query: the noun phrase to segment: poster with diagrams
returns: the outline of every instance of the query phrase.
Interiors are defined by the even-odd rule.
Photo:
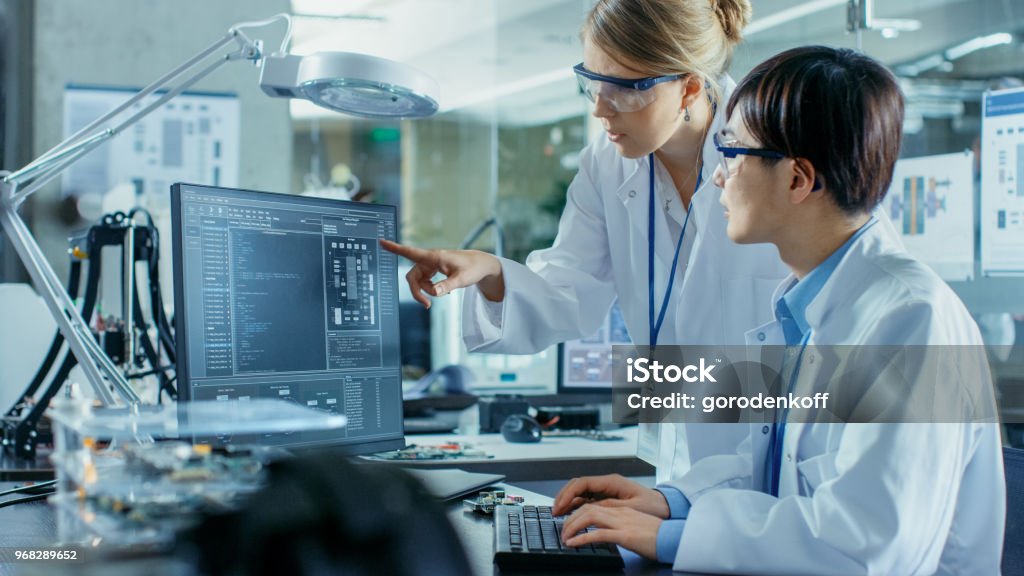
[[[1024,275],[1024,87],[1010,90],[991,92],[984,94],[981,148],[982,159],[981,214],[981,269],[984,276],[1007,276]]]
[[[945,281],[964,281],[973,279],[975,247],[974,222],[974,156],[971,151],[899,160],[895,167],[892,184],[882,206],[901,235],[907,250],[933,268]]]
[[[239,179],[240,109],[237,96],[230,93],[186,93],[177,96],[82,158],[62,175],[62,192],[66,196],[104,195],[112,189],[125,184],[133,185],[135,193],[166,201],[171,183],[182,182],[237,188]],[[70,85],[64,92],[63,131],[66,138],[122,104],[138,91],[134,89]],[[150,95],[120,116],[120,121],[157,99],[160,95]]]

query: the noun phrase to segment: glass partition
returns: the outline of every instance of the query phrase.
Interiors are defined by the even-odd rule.
[[[591,137],[603,137],[575,83],[569,68],[583,57],[578,31],[594,0],[445,0],[383,0],[346,3],[344,10],[318,0],[292,0],[297,13],[296,46],[301,49],[351,49],[411,62],[438,77],[442,91],[441,113],[431,119],[397,123],[364,122],[337,117],[311,117],[295,109],[294,179],[297,192],[317,180],[305,177],[311,172],[327,183],[334,165],[346,164],[370,199],[400,205],[403,241],[421,247],[458,247],[481,225],[493,219],[502,232],[501,253],[518,261],[553,242],[568,186],[577,171],[578,154]],[[977,318],[989,343],[1013,344],[1024,331],[1024,271],[995,275],[981,263],[984,244],[998,241],[1013,248],[1012,225],[1021,227],[1020,248],[1024,248],[1024,204],[1024,192],[1010,194],[1007,205],[982,179],[986,163],[1004,162],[1002,186],[1024,178],[1024,121],[1014,130],[1016,140],[997,151],[983,136],[985,93],[1024,85],[1024,5],[1006,0],[814,0],[756,0],[754,17],[729,71],[737,80],[767,56],[798,45],[821,44],[859,49],[882,61],[898,76],[906,96],[905,142],[893,187],[882,208],[902,231],[909,249],[930,264],[951,284]],[[492,226],[481,231],[471,246],[490,251],[498,250],[497,233]],[[1018,378],[1013,361],[1024,363],[1007,352],[1004,378]]]

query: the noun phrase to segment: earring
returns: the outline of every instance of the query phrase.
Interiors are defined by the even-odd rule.
[[[684,109],[684,121],[689,122],[690,122],[691,119],[688,107],[687,107],[685,108]]]

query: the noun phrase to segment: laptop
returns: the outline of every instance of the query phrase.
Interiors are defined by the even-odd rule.
[[[447,501],[477,492],[486,487],[504,480],[505,476],[498,474],[473,473],[458,469],[429,469],[408,467],[403,469],[422,482],[430,493],[440,500]]]

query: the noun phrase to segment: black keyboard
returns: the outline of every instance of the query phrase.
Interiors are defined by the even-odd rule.
[[[495,547],[494,562],[501,568],[531,569],[544,568],[621,571],[624,565],[617,546],[603,543],[581,546],[576,548],[564,545],[561,538],[564,517],[553,517],[549,506],[518,506],[500,505],[495,507]]]

